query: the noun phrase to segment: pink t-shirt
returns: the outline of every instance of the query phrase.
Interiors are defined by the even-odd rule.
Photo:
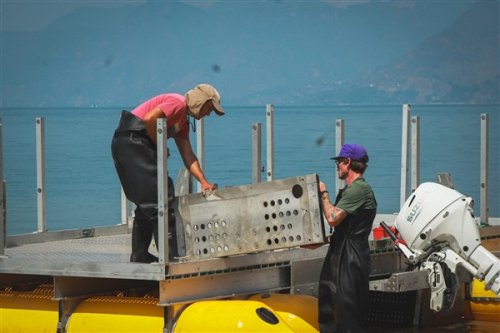
[[[187,104],[185,100],[185,97],[180,94],[170,93],[168,94],[162,94],[154,97],[144,102],[131,111],[134,115],[143,120],[148,112],[158,107],[161,109],[166,116],[167,120],[167,138],[174,137],[189,138],[189,123],[187,115]]]

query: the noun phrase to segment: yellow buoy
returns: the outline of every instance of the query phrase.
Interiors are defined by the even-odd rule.
[[[182,312],[174,326],[173,333],[202,332],[250,332],[257,333],[264,332],[268,333],[277,332],[283,333],[290,332],[312,332],[317,333],[316,329],[300,318],[292,314],[282,313],[275,311],[263,303],[258,301],[246,300],[218,300],[216,301],[202,301],[194,303],[189,306]],[[293,327],[288,324],[293,322]]]
[[[278,294],[274,293],[272,294],[263,294],[253,295],[250,299],[262,302],[280,314],[280,316],[287,320],[289,325],[293,328],[296,317],[300,318],[319,331],[318,316],[318,302],[317,298],[308,295],[290,294]]]
[[[163,332],[164,322],[164,311],[163,307],[157,305],[159,299],[153,298],[109,297],[94,297],[82,301],[69,318],[66,329],[68,333],[113,332],[155,332],[159,333]]]
[[[52,288],[38,288],[30,292],[22,292],[7,290],[0,292],[0,332],[4,333],[11,332],[28,332],[32,333],[41,332],[56,332],[58,323],[58,302],[52,299]]]
[[[500,296],[489,290],[485,290],[485,283],[476,279],[472,283],[471,292],[471,296],[470,307],[473,319],[483,321],[491,321],[500,322]]]

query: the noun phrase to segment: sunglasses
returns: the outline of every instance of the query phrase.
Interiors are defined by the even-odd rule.
[[[341,164],[341,163],[345,163],[350,159],[346,159],[343,158],[335,160],[335,162],[337,166]]]

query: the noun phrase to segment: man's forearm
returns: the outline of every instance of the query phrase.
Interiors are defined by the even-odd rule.
[[[321,202],[324,214],[330,226],[334,227],[338,225],[345,218],[346,214],[343,210],[336,207],[331,203],[328,194],[328,192],[324,192],[321,197]]]

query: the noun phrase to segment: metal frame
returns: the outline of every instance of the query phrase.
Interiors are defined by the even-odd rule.
[[[420,184],[420,119],[417,115],[411,118],[411,193],[413,193]]]
[[[274,106],[271,104],[266,104],[266,129],[267,159],[267,181],[272,181],[274,178],[274,169],[275,165],[274,160]]]
[[[345,121],[342,119],[337,119],[335,122],[335,157],[339,153],[342,146],[345,142]],[[334,174],[335,192],[335,198],[341,189],[345,186],[345,181],[338,178],[336,174],[335,172]]]
[[[37,179],[37,224],[38,226],[37,231],[40,233],[47,231],[46,210],[45,171],[45,122],[43,117],[37,117],[36,120],[36,145]]]
[[[408,178],[409,168],[408,168],[410,153],[409,149],[410,135],[410,129],[409,125],[410,119],[410,105],[404,103],[402,113],[402,145],[401,164],[400,203],[401,207],[405,202],[408,197]]]
[[[488,194],[489,172],[489,114],[481,114],[481,130],[480,153],[480,219],[482,224],[488,225],[489,221],[489,198]]]
[[[157,160],[158,166],[157,170],[158,174],[158,242],[158,260],[159,264],[164,264],[168,263],[169,257],[168,234],[168,188],[167,157],[168,159],[167,136],[167,122],[166,118],[159,118],[157,121]]]
[[[0,118],[0,257],[4,257],[7,238],[6,221],[5,214],[6,208],[5,199],[6,201],[5,192],[4,172],[3,167],[3,124]]]
[[[262,142],[261,123],[254,123],[252,126],[252,183],[257,183],[261,182],[261,178],[262,154]]]
[[[197,155],[198,161],[200,165],[201,170],[205,170],[205,123],[203,118],[201,119],[196,120],[196,128],[197,150]],[[201,183],[197,182],[197,192],[202,192]]]

